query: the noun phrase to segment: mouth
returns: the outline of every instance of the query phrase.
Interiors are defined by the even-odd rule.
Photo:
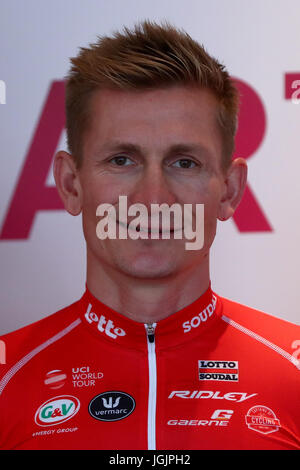
[[[172,234],[174,233],[183,230],[180,228],[176,229],[172,227],[168,230],[162,230],[162,228],[150,227],[152,228],[146,227],[142,227],[138,224],[134,229],[134,231],[141,233],[148,233],[148,235],[155,234],[163,235],[164,234]],[[117,220],[118,225],[119,225],[126,230],[131,232],[132,228],[129,223],[125,224],[125,223],[119,220]]]

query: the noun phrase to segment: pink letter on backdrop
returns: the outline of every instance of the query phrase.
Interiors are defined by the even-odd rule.
[[[284,92],[284,96],[286,100],[292,99],[295,92],[299,87],[300,77],[300,73],[298,72],[290,72],[285,74]]]
[[[239,89],[241,102],[240,102],[239,125],[236,140],[236,151],[234,157],[241,157],[248,159],[258,149],[262,142],[265,133],[266,125],[266,120],[264,107],[260,98],[253,88],[244,82],[238,79],[234,79],[237,87]],[[249,185],[247,184],[243,198],[233,217],[238,229],[242,232],[264,232],[273,231],[263,211]]]
[[[27,155],[25,159],[23,167],[0,234],[0,239],[4,240],[15,239],[25,239],[29,237],[33,224],[34,218],[37,212],[41,210],[53,210],[62,209],[63,206],[58,194],[56,187],[46,187],[46,181],[61,134],[65,126],[64,97],[64,81],[54,81],[51,86],[47,97]]]

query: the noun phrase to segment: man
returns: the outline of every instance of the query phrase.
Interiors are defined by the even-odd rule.
[[[146,21],[130,30],[100,39],[73,58],[66,89],[66,115],[69,152],[59,151],[55,158],[54,172],[57,188],[67,211],[74,216],[81,213],[87,250],[86,291],[80,300],[47,318],[5,336],[8,364],[1,369],[0,394],[1,425],[0,434],[1,448],[10,449],[300,449],[300,415],[297,403],[299,384],[299,363],[290,353],[291,344],[299,335],[299,328],[295,325],[220,297],[212,291],[210,282],[209,255],[216,231],[217,220],[229,220],[240,202],[245,185],[247,169],[245,159],[232,160],[238,108],[238,94],[226,70],[187,34],[167,24],[159,25]],[[197,249],[186,249],[187,236],[174,237],[183,233],[182,216],[174,217],[168,232],[161,219],[155,230],[150,208],[162,205],[193,208],[183,228],[198,225],[199,208],[204,207],[203,243]],[[124,214],[124,199],[129,207],[142,207],[149,212],[134,226],[134,211]]]

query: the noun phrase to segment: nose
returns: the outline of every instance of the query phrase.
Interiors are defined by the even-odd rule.
[[[144,204],[149,210],[152,203],[153,204],[166,204],[171,205],[176,202],[176,195],[174,191],[174,187],[171,185],[171,181],[165,173],[163,166],[158,162],[154,162],[146,166],[132,189],[129,198],[131,204],[140,203]]]

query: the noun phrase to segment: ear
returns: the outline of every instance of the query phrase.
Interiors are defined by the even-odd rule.
[[[225,186],[223,196],[220,202],[218,215],[218,219],[224,221],[229,219],[234,213],[240,202],[244,192],[246,186],[247,176],[247,164],[245,159],[241,158],[235,158],[232,162],[226,173],[225,182],[224,180]]]
[[[64,151],[60,151],[55,155],[53,171],[57,189],[65,208],[70,214],[75,216],[80,214],[82,207],[82,192],[77,168],[71,155]]]

